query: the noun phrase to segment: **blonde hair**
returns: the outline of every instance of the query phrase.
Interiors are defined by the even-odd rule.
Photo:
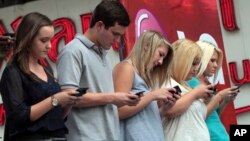
[[[165,81],[169,80],[170,76],[170,71],[169,67],[173,57],[173,51],[172,46],[163,35],[159,32],[151,30],[148,30],[140,35],[140,36],[135,43],[135,44],[129,56],[128,57],[132,62],[132,63],[137,70],[140,76],[145,82],[148,86],[154,89],[159,88]],[[168,47],[168,53],[164,59],[162,65],[156,66],[158,67],[153,67],[153,64],[155,52],[158,47],[162,46],[163,44],[167,49]]]
[[[201,59],[201,65],[199,71],[197,75],[198,78],[203,75],[203,74],[207,68],[208,62],[209,64],[211,57],[213,56],[214,50],[218,55],[218,67],[215,73],[215,79],[214,79],[215,81],[218,74],[219,69],[222,65],[223,55],[222,51],[213,44],[207,41],[197,41],[196,43],[199,45],[203,52],[204,53]]]
[[[187,85],[185,82],[186,79],[192,66],[194,61],[196,60],[200,60],[200,59],[202,55],[202,51],[198,45],[194,42],[188,39],[179,39],[173,43],[174,53],[173,61],[171,69],[172,73],[172,78],[176,81],[184,86],[188,86]]]

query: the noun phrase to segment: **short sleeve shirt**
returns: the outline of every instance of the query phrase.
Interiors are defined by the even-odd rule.
[[[78,33],[75,38],[64,47],[60,52],[57,64],[58,77],[59,83],[62,88],[77,87],[89,87],[88,92],[97,92],[100,94],[104,94],[100,92],[114,92],[114,89],[112,75],[112,69],[111,64],[108,59],[106,55],[107,52],[100,47],[98,47],[86,37]],[[115,140],[119,140],[119,125],[117,107],[111,103],[106,105],[83,108],[73,108],[71,112],[68,117],[67,123],[66,123],[70,131],[69,130],[68,140],[77,141],[93,141],[108,140],[110,141]]]

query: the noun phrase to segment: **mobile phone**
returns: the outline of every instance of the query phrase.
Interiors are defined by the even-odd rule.
[[[244,85],[245,84],[240,84],[235,86],[237,86],[237,90],[238,89]]]
[[[208,89],[211,90],[212,90],[214,94],[217,90],[216,87],[212,87]]]
[[[182,92],[179,86],[177,85],[173,87],[176,91],[176,93],[182,93]]]
[[[142,96],[145,91],[138,91],[140,92],[136,92],[135,95],[140,96]]]
[[[241,87],[246,84],[248,83],[244,83],[242,84],[236,85],[238,90],[240,87],[241,89]]]
[[[89,89],[87,88],[79,88],[75,91],[79,92],[73,95],[78,97],[84,95],[82,94],[86,94],[86,91]]]

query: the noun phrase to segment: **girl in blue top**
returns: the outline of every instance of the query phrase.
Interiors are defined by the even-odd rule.
[[[173,55],[173,50],[171,44],[166,41],[165,37],[161,33],[154,31],[146,31],[137,40],[131,53],[126,60],[120,63],[115,67],[113,72],[114,80],[115,91],[121,91],[125,92],[134,91],[132,92],[144,91],[143,96],[141,96],[141,100],[139,102],[136,106],[123,106],[118,109],[121,122],[121,141],[165,141],[164,137],[163,128],[161,123],[161,119],[160,114],[163,115],[165,111],[175,103],[179,96],[175,98],[173,93],[169,91],[176,91],[172,88],[166,88],[158,89],[165,81],[169,80],[170,76],[169,69],[169,64],[171,63]],[[158,109],[157,100],[162,100],[164,104],[160,110]]]
[[[209,130],[210,136],[211,141],[229,141],[229,136],[224,127],[220,119],[220,115],[224,109],[227,104],[228,103],[234,100],[239,90],[236,86],[231,88],[227,88],[215,93],[215,95],[210,95],[210,97],[204,100],[207,104],[207,114],[206,123]],[[201,48],[204,53],[201,59],[201,66],[196,78],[191,79],[193,80],[188,81],[188,84],[193,88],[201,84],[211,84],[209,83],[208,78],[213,76],[214,75],[216,79],[220,67],[222,63],[223,55],[221,50],[211,43],[204,41],[198,41],[197,43]]]

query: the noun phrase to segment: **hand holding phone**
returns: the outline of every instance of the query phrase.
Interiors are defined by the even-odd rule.
[[[212,91],[214,92],[212,93],[216,93],[217,90],[215,86],[208,89]]]
[[[176,91],[176,93],[182,93],[182,92],[179,86],[177,85],[173,87]]]
[[[140,92],[136,92],[135,95],[139,96],[138,97],[142,96],[145,91],[138,91]]]
[[[238,89],[240,89],[243,85],[247,84],[245,83],[243,84],[239,84],[234,86],[236,87],[235,90]]]
[[[78,97],[84,95],[82,94],[86,94],[86,91],[89,89],[87,88],[79,88],[75,91],[79,92],[73,95]]]
[[[247,83],[236,85],[237,86],[237,90],[238,89],[244,85],[245,84]]]

